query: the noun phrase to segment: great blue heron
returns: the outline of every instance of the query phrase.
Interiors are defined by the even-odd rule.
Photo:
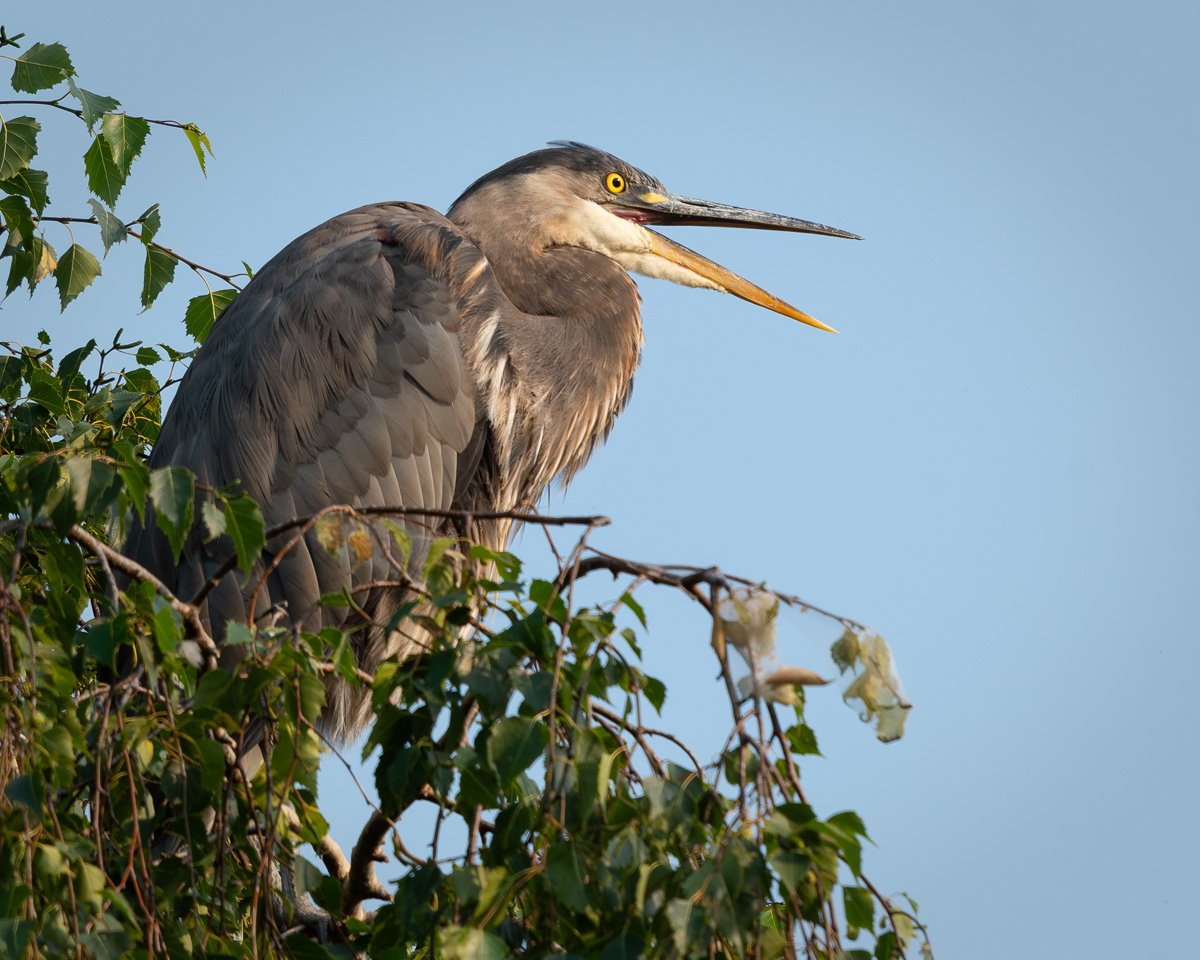
[[[807,221],[671,195],[658,180],[608,153],[577,143],[564,143],[510,161],[470,185],[444,216],[424,205],[402,202],[371,204],[333,218],[290,243],[261,270],[221,315],[178,388],[151,458],[151,466],[186,465],[206,487],[221,487],[236,480],[260,503],[268,526],[312,514],[331,504],[506,512],[538,499],[552,479],[568,480],[584,465],[628,400],[643,340],[637,288],[627,271],[735,295],[810,325],[828,327],[708,259],[647,228],[651,225],[735,226],[856,238],[853,234]],[[317,607],[322,594],[390,578],[378,555],[353,570],[348,553],[337,561],[311,537],[285,555],[258,596],[255,619],[281,602],[310,628],[348,625],[345,607]],[[208,544],[193,531],[178,565],[153,521],[135,527],[126,551],[161,577],[181,598],[190,599],[230,554],[227,543]],[[399,588],[373,589],[362,604],[375,626],[356,633],[359,665],[370,672],[401,642],[383,631],[405,594]],[[218,641],[228,620],[247,620],[250,595],[235,571],[209,594],[203,614]],[[369,719],[369,704],[339,683],[330,688],[325,729],[337,740],[352,736]],[[475,525],[475,537],[496,550],[506,546],[512,524],[503,520]],[[268,565],[281,548],[282,538],[268,542],[263,561]]]

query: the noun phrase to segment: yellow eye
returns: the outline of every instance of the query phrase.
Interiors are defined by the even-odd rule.
[[[626,186],[623,176],[618,173],[613,172],[608,174],[605,178],[605,184],[608,190],[614,194],[618,194],[624,191]]]

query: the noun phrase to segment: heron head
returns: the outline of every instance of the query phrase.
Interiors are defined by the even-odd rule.
[[[604,151],[575,142],[562,142],[511,161],[474,182],[453,205],[447,216],[468,228],[485,216],[489,234],[507,246],[538,253],[556,247],[581,247],[603,254],[631,272],[680,284],[726,292],[807,324],[835,333],[833,329],[729,270],[650,228],[654,225],[722,226],[787,231],[860,239],[856,235],[818,223],[671,194],[658,179]]]

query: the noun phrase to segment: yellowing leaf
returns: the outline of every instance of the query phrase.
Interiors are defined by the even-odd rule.
[[[206,178],[205,150],[211,156],[213,156],[211,145],[207,136],[194,124],[189,123],[183,127],[185,134],[193,148],[203,173]]]
[[[343,527],[344,521],[343,515],[339,513],[330,513],[321,517],[314,523],[313,530],[321,546],[334,557],[338,557],[345,542],[345,535]]]
[[[57,266],[57,262],[53,248],[46,242],[40,243],[40,254],[37,266],[34,272],[34,282],[39,281],[49,274],[55,271]]]
[[[719,604],[718,613],[725,638],[748,659],[752,647],[755,658],[771,657],[775,644],[775,623],[779,605],[779,599],[773,592],[757,588],[745,587],[733,591]]]
[[[348,536],[347,541],[351,551],[353,562],[355,566],[370,558],[373,553],[373,546],[368,532],[360,525]]]
[[[794,667],[781,667],[766,678],[766,683],[770,685],[824,685],[830,682],[813,671],[804,668]]]
[[[877,738],[886,743],[902,737],[905,720],[912,705],[907,698],[895,669],[893,656],[890,648],[882,636],[870,629],[854,630],[848,628],[830,650],[833,658],[842,670],[853,669],[856,675],[843,694],[844,701],[857,700],[862,704],[861,718],[865,723],[875,718]]]

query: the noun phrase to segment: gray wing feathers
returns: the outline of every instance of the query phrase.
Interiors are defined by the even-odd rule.
[[[265,267],[221,316],[171,404],[151,465],[187,465],[206,485],[219,487],[237,480],[262,505],[267,527],[312,514],[331,503],[448,509],[460,482],[459,459],[477,433],[475,388],[459,338],[461,319],[444,260],[464,246],[456,229],[434,212],[414,205],[385,204],[362,208],[329,221],[289,245]],[[388,576],[378,557],[351,571],[349,550],[335,560],[310,535],[284,555],[261,594],[259,616],[281,601],[311,629],[345,620],[346,608],[316,607],[321,594]],[[230,552],[227,543],[204,544],[195,532],[176,571],[151,521],[146,531],[136,528],[126,551],[163,575],[188,600]],[[249,593],[265,566],[244,590],[236,573],[226,577],[208,597],[208,616],[219,639],[226,619],[244,616]],[[269,565],[293,534],[286,533],[270,541],[263,559]],[[371,597],[370,612],[387,616],[388,597]],[[424,527],[410,522],[414,535]]]

